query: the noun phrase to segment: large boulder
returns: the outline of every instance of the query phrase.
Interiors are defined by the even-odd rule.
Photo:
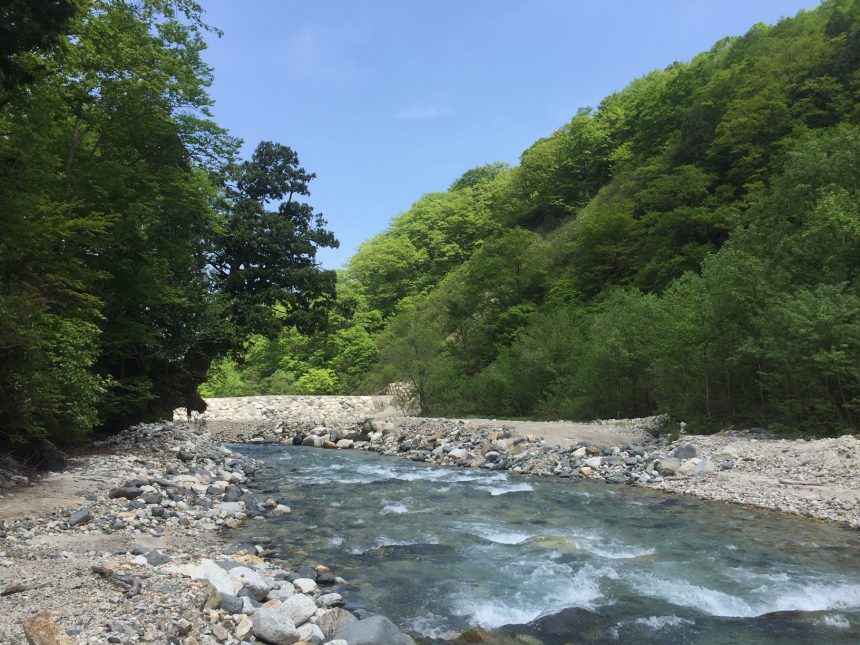
[[[236,595],[242,587],[237,578],[231,576],[213,560],[209,559],[202,559],[199,563],[174,566],[166,568],[166,573],[177,573],[195,579],[208,581],[219,593],[223,594]]]
[[[290,616],[279,608],[261,607],[254,612],[252,619],[253,632],[255,637],[272,645],[291,645],[301,640],[301,636]]]
[[[356,622],[357,618],[350,612],[341,608],[335,608],[321,615],[316,621],[317,627],[318,625],[326,638],[331,637],[341,629],[345,625],[349,623]]]
[[[698,451],[694,445],[690,444],[685,444],[676,447],[673,452],[673,457],[681,459],[688,459],[693,458],[698,456]]]
[[[112,499],[125,498],[131,500],[141,495],[143,491],[136,487],[128,486],[124,486],[109,490],[109,498]]]
[[[403,645],[404,638],[397,626],[385,617],[380,615],[349,623],[341,628],[335,635],[335,639],[344,639],[351,645]]]
[[[35,440],[39,456],[37,464],[38,469],[57,472],[66,469],[66,463],[65,455],[50,441],[42,437]]]
[[[297,626],[301,625],[308,621],[315,613],[317,609],[316,602],[309,596],[301,593],[292,596],[283,601],[280,609],[286,612]]]
[[[69,518],[68,523],[70,527],[73,527],[90,522],[93,518],[92,512],[87,508],[82,508],[72,513]]]
[[[325,440],[321,436],[313,435],[307,435],[302,441],[302,445],[312,447],[319,448],[323,446]]]
[[[662,475],[671,476],[677,474],[683,465],[683,460],[676,458],[667,458],[661,459],[655,464],[655,470]]]
[[[311,643],[314,645],[319,645],[326,638],[317,625],[310,623],[306,623],[297,628],[302,641],[302,642]]]
[[[235,578],[240,586],[240,589],[244,589],[255,599],[262,602],[267,596],[269,592],[269,585],[259,573],[248,567],[241,566],[232,568],[229,573],[231,577]]]
[[[613,623],[597,613],[581,608],[567,608],[556,613],[541,617],[534,620],[526,625],[519,625],[515,624],[502,626],[496,633],[516,635],[520,637],[527,636],[533,636],[538,642],[557,643],[583,642],[590,643],[603,643],[615,640],[612,631]]]
[[[690,472],[691,476],[697,477],[709,474],[715,472],[716,468],[715,464],[711,461],[707,459],[704,459],[693,467]]]
[[[468,452],[463,448],[455,448],[448,452],[448,456],[453,459],[464,459],[468,457]]]

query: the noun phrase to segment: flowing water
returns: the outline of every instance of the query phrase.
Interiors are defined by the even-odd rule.
[[[575,642],[746,643],[860,643],[860,533],[820,522],[737,506],[673,497],[641,489],[577,481],[530,478],[495,472],[441,468],[368,453],[279,446],[241,446],[236,449],[269,463],[256,482],[262,490],[286,498],[294,513],[266,521],[267,530],[284,558],[295,564],[327,564],[353,584],[339,589],[349,608],[366,608],[389,617],[402,628],[435,638],[450,638],[472,626],[496,627],[527,622],[572,606],[589,610],[589,629],[579,632]],[[569,637],[540,634],[545,642],[569,642]],[[247,530],[259,534],[259,524]]]

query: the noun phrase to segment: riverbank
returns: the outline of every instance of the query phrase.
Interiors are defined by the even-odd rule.
[[[309,413],[276,419],[253,412],[266,407],[268,397],[250,397],[221,403],[204,416],[204,423],[218,423],[217,435],[224,441],[267,442],[298,442],[317,447],[367,450],[440,465],[507,471],[520,474],[606,481],[612,484],[629,484],[721,502],[750,505],[837,523],[860,529],[860,440],[853,436],[812,440],[775,438],[759,429],[724,432],[708,436],[686,435],[671,444],[666,438],[665,418],[657,417],[587,423],[416,418],[399,415],[389,396],[373,404],[374,397],[362,397],[359,405],[350,397],[315,397]],[[301,397],[277,397],[279,406],[296,406]],[[373,409],[376,413],[361,419],[354,413],[359,409]]]
[[[324,566],[291,568],[289,563],[267,559],[265,516],[291,512],[282,500],[254,494],[248,483],[261,464],[235,453],[199,430],[165,423],[137,426],[70,459],[68,470],[47,475],[35,484],[2,492],[0,505],[0,642],[40,645],[75,643],[159,643],[201,645],[246,643],[252,636],[271,643],[318,642],[338,635],[376,628],[394,629],[392,624],[368,625],[341,609],[342,601],[332,586],[345,582]],[[249,522],[253,528],[249,544],[231,544],[229,531]]]
[[[332,637],[355,617],[338,606],[338,597],[326,587],[340,581],[327,568],[290,570],[290,563],[268,560],[265,515],[289,513],[288,500],[255,495],[250,483],[260,464],[226,448],[222,442],[297,443],[321,448],[365,450],[438,465],[632,485],[720,501],[753,505],[860,527],[860,443],[854,436],[810,441],[773,439],[757,431],[729,432],[705,437],[687,436],[670,445],[660,433],[664,420],[657,418],[586,424],[414,418],[399,416],[389,398],[315,397],[309,406],[299,397],[282,397],[276,406],[261,396],[214,405],[204,418],[182,424],[166,423],[137,426],[70,459],[70,469],[0,493],[0,642],[25,643],[25,622],[39,615],[29,628],[57,631],[56,643],[164,642],[185,645],[240,643],[254,633],[257,604],[269,603],[268,610],[294,596],[310,615],[296,614],[291,620],[297,634],[313,642]],[[247,544],[231,544],[229,530],[249,523],[261,533]],[[258,577],[263,580],[255,592],[246,586]]]

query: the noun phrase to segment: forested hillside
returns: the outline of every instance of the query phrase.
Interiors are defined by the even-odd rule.
[[[243,359],[220,362],[206,387],[208,393],[371,391],[394,379],[411,381],[425,413],[588,419],[668,412],[700,429],[744,422],[813,434],[858,430],[860,418],[860,2],[831,0],[775,25],[755,25],[742,37],[726,38],[692,60],[645,75],[592,108],[580,109],[571,121],[524,152],[517,168],[493,164],[466,172],[447,192],[426,195],[378,236],[364,244],[338,278],[339,303],[326,332],[307,335],[290,328],[275,341],[252,340]]]
[[[264,141],[247,162],[237,158],[240,143],[212,121],[207,93],[212,71],[201,60],[204,38],[218,35],[201,20],[201,8],[191,0],[16,0],[0,8],[0,447],[41,437],[67,442],[95,428],[117,429],[137,421],[169,416],[176,405],[202,405],[197,389],[213,358],[240,347],[250,333],[274,338],[285,324],[310,332],[323,317],[334,288],[335,274],[318,269],[315,249],[337,244],[322,219],[300,200],[313,176],[301,167],[294,150]]]

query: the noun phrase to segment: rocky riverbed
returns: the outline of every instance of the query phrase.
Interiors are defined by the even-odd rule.
[[[684,437],[670,444],[665,437],[665,419],[657,418],[590,424],[551,424],[403,417],[386,398],[316,397],[303,408],[302,397],[256,397],[215,403],[202,418],[186,422],[138,425],[72,459],[68,470],[43,477],[35,486],[9,463],[0,463],[0,484],[13,487],[0,493],[0,643],[172,643],[186,645],[225,643],[408,643],[411,639],[383,617],[359,619],[341,606],[337,585],[345,582],[323,564],[269,559],[265,516],[290,513],[288,501],[254,494],[252,480],[261,464],[232,451],[224,442],[289,443],[335,450],[364,450],[438,465],[640,486],[727,502],[756,505],[860,528],[860,443],[854,436],[811,441],[774,439],[757,430]],[[241,544],[231,544],[229,531],[244,525],[242,535],[259,535]]]
[[[350,416],[348,407],[340,407],[343,412],[257,423],[219,421],[218,435],[227,440],[253,442],[294,443],[321,448],[366,450],[439,465],[507,471],[511,473],[593,480],[647,487],[717,501],[752,505],[829,521],[860,529],[860,440],[853,436],[813,440],[789,440],[770,436],[761,429],[734,430],[706,436],[686,435],[671,443],[666,436],[666,419],[661,417],[581,424],[569,424],[404,417],[389,413],[361,419]],[[337,408],[349,397],[338,397],[328,405]]]
[[[288,562],[267,560],[265,516],[291,512],[281,500],[256,496],[247,485],[259,465],[193,429],[164,423],[137,426],[96,447],[93,454],[73,459],[68,471],[50,475],[34,486],[7,491],[0,501],[0,642],[13,644],[116,643],[152,642],[184,645],[267,642],[278,645],[296,643],[407,643],[411,641],[383,616],[360,621],[345,609],[335,586],[344,582],[324,565],[293,567]],[[231,544],[227,532],[245,523],[259,525],[259,535],[246,544]]]

